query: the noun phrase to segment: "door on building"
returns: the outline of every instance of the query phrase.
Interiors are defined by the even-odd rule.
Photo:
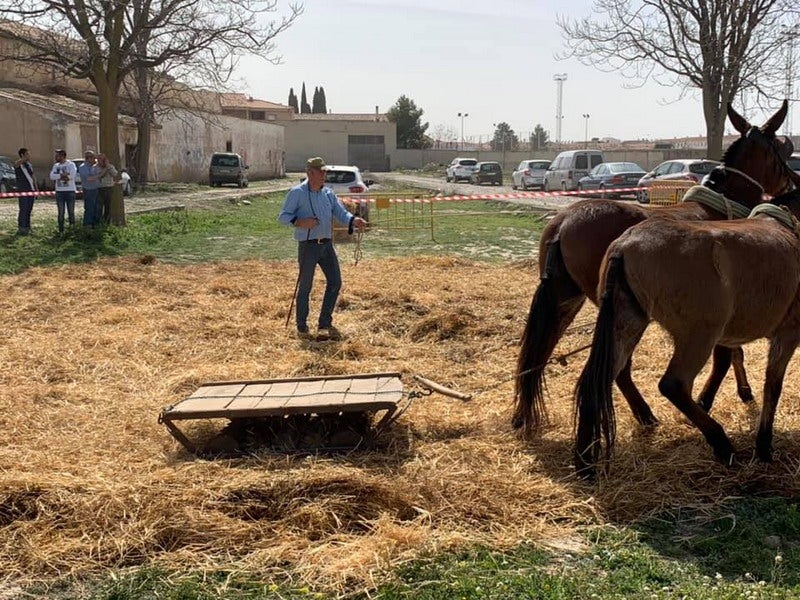
[[[385,148],[385,140],[383,135],[348,135],[348,164],[358,166],[361,171],[367,170],[374,172],[379,172],[388,170],[387,159]]]

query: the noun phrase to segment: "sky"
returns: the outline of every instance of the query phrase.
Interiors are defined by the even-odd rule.
[[[292,27],[274,39],[282,62],[276,66],[258,57],[243,57],[237,71],[238,89],[260,99],[287,104],[290,87],[299,97],[304,81],[310,105],[316,85],[324,87],[328,110],[344,113],[385,113],[404,94],[423,110],[422,121],[429,123],[428,135],[446,132],[473,141],[492,137],[496,123],[505,122],[523,139],[540,123],[554,141],[557,136],[557,74],[567,74],[562,86],[561,139],[567,141],[609,137],[627,140],[706,135],[699,90],[679,100],[681,90],[650,83],[632,89],[633,82],[616,73],[606,73],[573,59],[559,60],[555,57],[564,47],[556,15],[572,18],[590,16],[593,0],[301,0],[305,10]],[[287,12],[288,0],[279,0],[276,15]],[[744,114],[753,123],[762,123],[762,113]]]

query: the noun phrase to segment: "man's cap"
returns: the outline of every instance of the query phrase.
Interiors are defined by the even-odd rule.
[[[87,156],[94,156],[95,154],[93,150],[88,149],[86,150],[85,150],[84,154],[85,158]]]
[[[62,154],[66,155],[66,153],[64,149],[59,149],[61,148],[54,150],[55,154]]]
[[[319,157],[315,157],[307,159],[307,168],[313,168],[322,169],[326,167],[325,162],[323,158]]]

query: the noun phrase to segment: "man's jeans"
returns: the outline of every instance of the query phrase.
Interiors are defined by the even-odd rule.
[[[18,202],[19,209],[18,214],[18,229],[21,231],[29,231],[31,227],[31,214],[35,199],[34,195],[33,196],[19,197]]]
[[[65,227],[65,208],[68,215],[70,225],[75,225],[75,215],[74,211],[75,201],[75,192],[71,191],[57,191],[56,196],[58,227],[59,232],[63,232]]]
[[[93,227],[99,224],[100,220],[99,215],[100,213],[98,201],[99,196],[99,192],[98,188],[92,189],[83,188],[83,195],[84,210],[83,221],[83,225]]]
[[[299,285],[298,283],[296,323],[298,331],[306,331],[309,311],[309,298],[312,288],[316,265],[319,265],[326,279],[326,286],[318,323],[318,328],[329,328],[332,324],[332,315],[342,284],[339,263],[332,241],[320,244],[315,241],[298,242]]]

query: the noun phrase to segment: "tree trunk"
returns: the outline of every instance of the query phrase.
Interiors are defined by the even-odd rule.
[[[137,144],[134,165],[134,176],[138,188],[145,188],[149,175],[149,157],[151,149],[152,133],[152,125],[155,120],[153,107],[150,97],[150,71],[145,68],[141,68],[136,71],[137,103]]]
[[[703,90],[703,101],[704,115],[706,124],[707,150],[706,157],[713,160],[721,160],[723,153],[723,141],[726,112],[721,109],[719,102],[719,91],[709,91]]]
[[[118,121],[119,108],[118,95],[118,86],[96,85],[98,93],[100,144],[100,151],[106,155],[110,163],[116,167],[120,167],[120,159]],[[111,225],[125,226],[125,214],[124,199],[121,186],[115,184],[111,202],[110,217]]]

